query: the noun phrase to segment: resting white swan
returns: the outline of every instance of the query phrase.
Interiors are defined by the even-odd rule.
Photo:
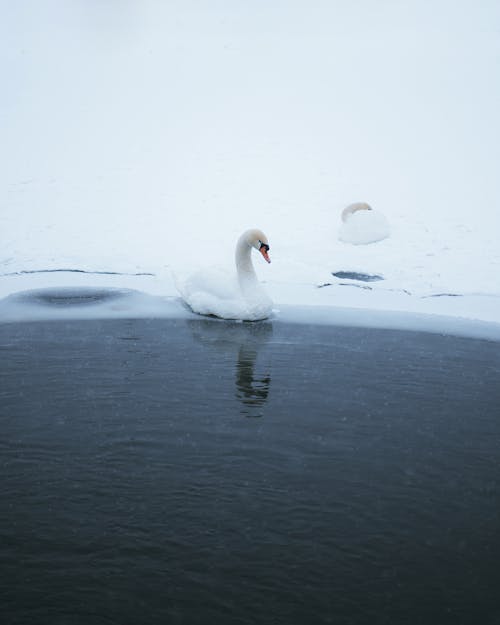
[[[338,238],[344,242],[356,245],[365,244],[376,242],[386,238],[390,235],[390,228],[389,223],[385,216],[381,213],[372,209],[371,206],[363,202],[348,205],[341,213],[342,222]]]
[[[264,319],[270,315],[272,308],[272,302],[259,282],[252,263],[251,254],[252,248],[258,250],[267,262],[271,262],[268,254],[269,246],[267,238],[263,232],[257,229],[252,229],[243,233],[238,240],[235,252],[235,259],[237,272],[236,276],[217,269],[207,269],[201,270],[192,275],[182,282],[177,282],[177,287],[183,299],[194,312],[204,315],[214,315],[221,318],[254,321]]]

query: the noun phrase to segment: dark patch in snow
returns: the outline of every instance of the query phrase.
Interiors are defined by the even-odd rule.
[[[426,298],[445,297],[460,297],[464,296],[462,294],[450,293],[437,293],[439,294],[434,294],[423,296],[422,297],[422,298]]]
[[[81,269],[63,268],[58,269],[51,269],[29,270],[23,270],[15,272],[0,274],[3,277],[9,276],[30,274],[45,273],[67,272],[72,273],[77,273],[97,275],[112,275],[135,276],[155,276],[155,273],[144,272],[132,273],[108,271],[90,271]]]
[[[405,293],[407,295],[411,296],[412,294],[411,292],[405,289],[388,289],[388,291],[401,293]]]
[[[338,278],[343,279],[349,279],[361,281],[366,282],[371,282],[375,281],[384,280],[383,276],[376,274],[367,274],[358,272],[344,271],[340,271],[336,272],[332,272],[332,275]]]
[[[372,287],[366,285],[362,285],[350,283],[339,283],[340,286],[347,286],[354,287],[367,290],[373,290]]]
[[[366,285],[362,285],[351,283],[338,283],[338,286],[347,286],[359,288],[369,290],[373,290],[372,287]],[[316,288],[321,288],[328,287],[334,285],[331,283],[324,283],[316,286],[318,287]]]

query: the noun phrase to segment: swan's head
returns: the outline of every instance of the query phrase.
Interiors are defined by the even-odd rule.
[[[344,223],[355,213],[359,211],[371,211],[372,207],[365,202],[358,202],[351,204],[344,209],[341,214],[341,218]]]
[[[265,260],[270,264],[271,260],[268,253],[270,248],[266,235],[260,230],[256,229],[253,229],[246,232],[246,238],[248,245],[254,248],[260,252]]]

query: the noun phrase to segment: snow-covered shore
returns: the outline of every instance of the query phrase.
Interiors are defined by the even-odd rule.
[[[500,160],[500,124],[497,113],[500,94],[498,25],[500,9],[496,3],[408,2],[405,9],[386,3],[318,2],[313,10],[307,2],[208,3],[188,2],[124,4],[106,3],[65,4],[47,0],[7,4],[0,27],[1,67],[6,93],[1,105],[2,143],[0,177],[0,297],[32,288],[91,285],[130,288],[163,298],[177,296],[172,275],[215,263],[232,268],[234,244],[241,231],[251,226],[263,229],[270,239],[272,263],[269,267],[255,259],[256,270],[277,306],[315,306],[442,315],[500,323],[500,196],[497,171]],[[389,219],[392,236],[377,243],[353,246],[338,240],[341,209],[355,201],[367,201]],[[375,273],[384,279],[370,283],[331,275],[340,272]]]

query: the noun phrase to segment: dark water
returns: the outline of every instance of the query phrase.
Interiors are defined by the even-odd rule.
[[[500,347],[498,343],[411,332],[274,324],[240,324],[199,319],[46,322],[0,326],[0,442],[1,622],[12,624],[303,624],[419,624],[500,623]]]
[[[357,272],[347,271],[339,271],[337,272],[332,272],[333,276],[343,279],[349,279],[367,282],[379,281],[384,279],[383,277],[377,274],[369,274]]]

